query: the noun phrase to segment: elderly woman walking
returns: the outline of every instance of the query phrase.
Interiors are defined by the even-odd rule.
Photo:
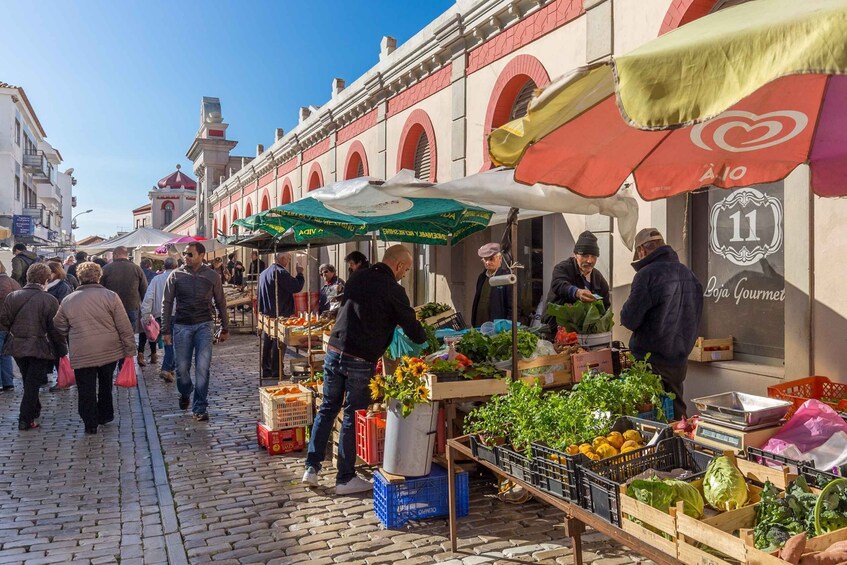
[[[50,369],[55,358],[65,355],[67,351],[65,339],[54,326],[53,319],[59,307],[58,301],[44,290],[51,275],[51,269],[44,263],[35,263],[29,267],[26,273],[27,284],[23,288],[7,295],[0,311],[0,330],[7,331],[8,336],[2,353],[14,357],[23,378],[24,390],[19,412],[19,430],[28,430],[39,426],[36,420],[40,415],[41,407],[38,395],[40,385]]]
[[[77,267],[77,275],[81,283],[77,290],[65,297],[55,316],[55,326],[58,332],[69,338],[71,366],[74,370],[78,391],[78,410],[85,427],[85,434],[96,434],[99,426],[114,420],[114,410],[112,396],[112,378],[118,360],[135,356],[136,348],[134,331],[119,296],[99,284],[102,273],[101,267],[94,262],[84,262]]]

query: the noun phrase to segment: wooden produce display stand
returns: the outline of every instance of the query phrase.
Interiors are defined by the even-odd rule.
[[[618,528],[591,512],[541,490],[524,481],[508,475],[510,480],[519,485],[536,498],[564,512],[566,516],[565,520],[568,536],[571,538],[575,565],[583,564],[582,556],[581,537],[585,530],[585,526],[589,526],[633,550],[635,552],[659,564],[675,565],[684,563],[632,534]],[[475,461],[500,476],[507,476],[501,469],[487,461],[473,457],[468,436],[447,440],[448,477],[455,472],[457,456]],[[448,481],[449,533],[452,551],[456,553],[458,545],[456,506],[456,489],[454,481]]]

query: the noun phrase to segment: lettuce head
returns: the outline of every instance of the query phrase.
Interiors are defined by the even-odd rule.
[[[714,459],[708,466],[703,481],[703,489],[706,502],[714,508],[720,511],[727,511],[743,507],[748,502],[748,490],[745,478],[729,458],[725,456],[721,456]]]

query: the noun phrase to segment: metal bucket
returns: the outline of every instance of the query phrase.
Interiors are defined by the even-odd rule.
[[[430,472],[438,418],[438,402],[417,404],[410,415],[404,418],[401,413],[400,402],[391,398],[388,403],[383,469],[389,473],[409,477],[427,476]]]
[[[577,334],[577,337],[579,345],[587,349],[610,347],[612,339],[612,332],[602,332],[604,333],[590,334]]]

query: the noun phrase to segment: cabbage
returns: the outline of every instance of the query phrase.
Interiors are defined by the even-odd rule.
[[[682,500],[683,504],[683,510],[685,514],[693,518],[698,519],[703,516],[704,506],[704,500],[697,488],[687,481],[668,479],[663,482],[673,488],[674,496],[674,504]]]
[[[727,511],[742,507],[748,502],[748,491],[745,479],[741,472],[737,469],[732,460],[725,456],[721,456],[714,459],[708,466],[703,481],[703,489],[706,502],[714,508],[720,511]]]
[[[660,479],[653,477],[652,479],[642,480],[635,480],[631,482],[627,490],[627,494],[640,502],[667,513],[671,505],[674,504],[674,488],[666,484]]]

